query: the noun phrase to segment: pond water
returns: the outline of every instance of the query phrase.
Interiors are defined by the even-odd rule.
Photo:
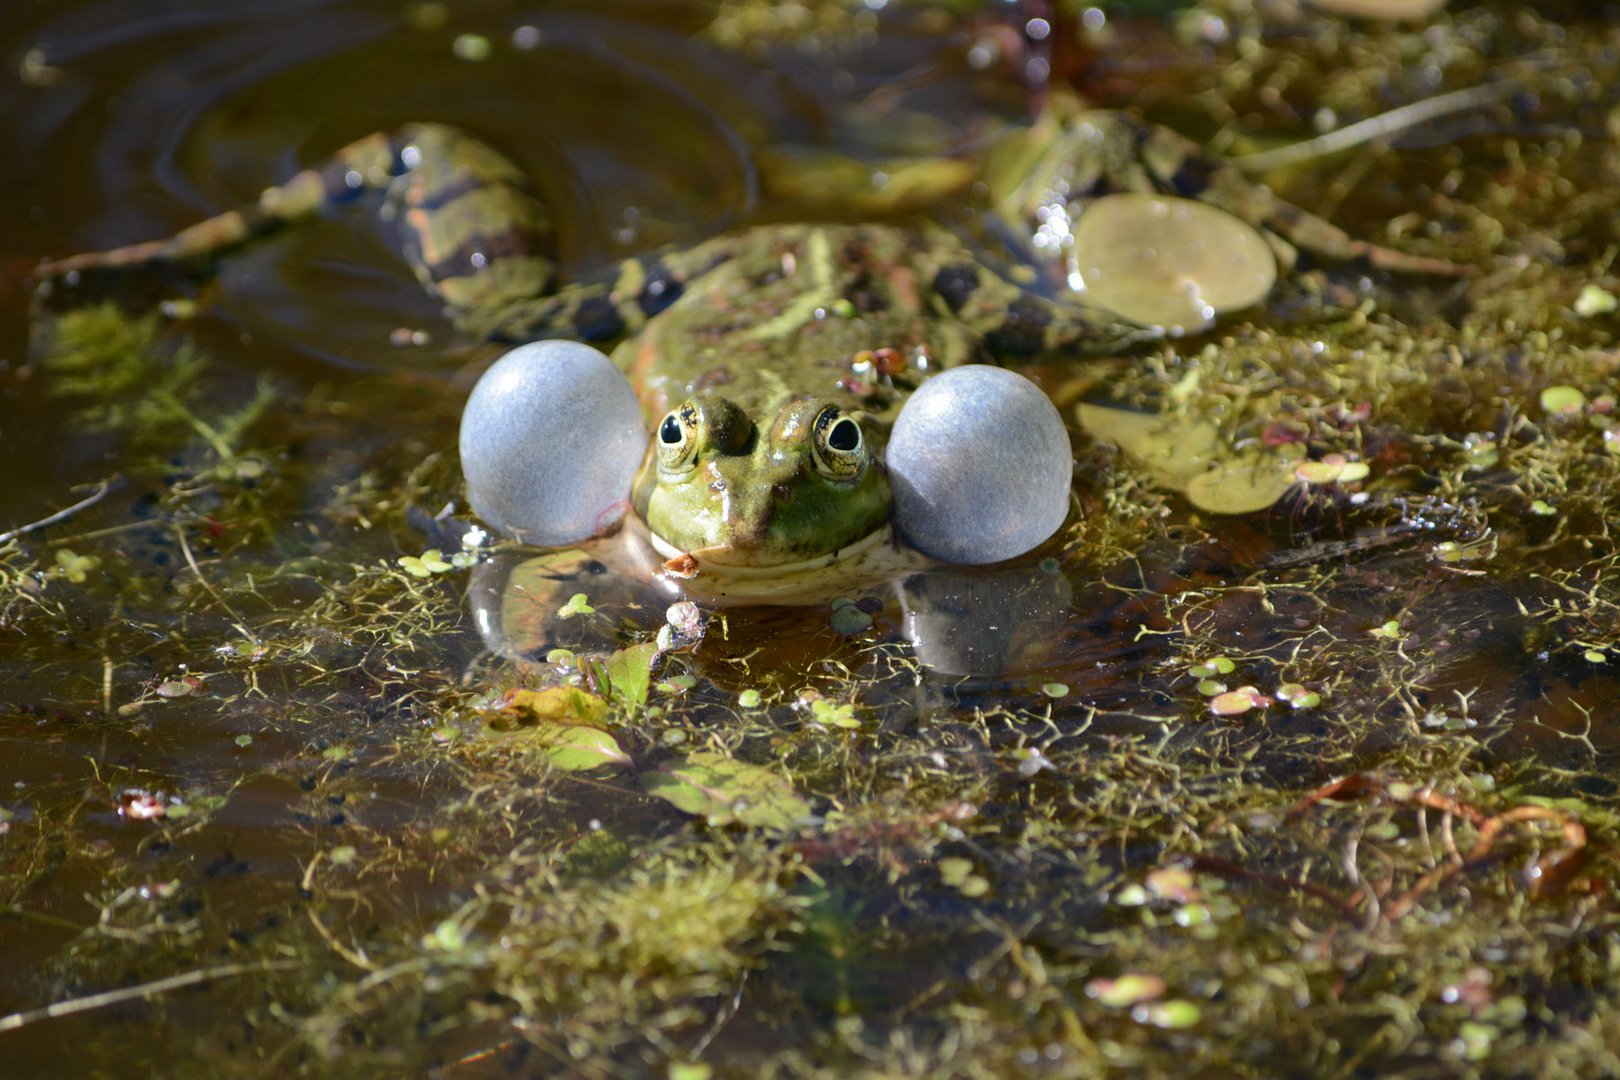
[[[1421,24],[1348,23],[1289,4],[1059,6],[858,4],[187,2],[11,3],[0,14],[4,221],[0,261],[0,1035],[10,1076],[162,1069],[181,1075],[1077,1075],[1178,1069],[1195,1075],[1596,1075],[1620,1067],[1614,900],[1620,641],[1615,538],[1616,119],[1613,12],[1458,4]],[[1261,309],[1109,359],[1045,356],[1028,371],[1062,406],[1076,448],[1075,515],[1046,547],[996,568],[944,568],[837,602],[717,611],[696,646],[653,655],[666,603],[601,567],[602,551],[451,556],[467,524],[455,445],[462,401],[498,348],[461,338],[397,256],[397,238],[364,199],[195,267],[99,274],[41,300],[28,276],[42,259],[158,238],[234,206],[361,135],[427,119],[475,131],[532,175],[559,222],[555,253],[565,277],[755,224],[799,219],[933,221],[1000,251],[1017,248],[976,189],[890,206],[803,178],[830,152],[883,168],[901,157],[969,161],[1068,87],[1237,156],[1443,94],[1511,80],[1509,90],[1342,153],[1264,174],[1288,198],[1363,239],[1474,272],[1421,275],[1304,256]],[[1228,489],[1187,478],[1237,461],[1286,478],[1256,513],[1219,514]],[[1079,400],[1170,417],[1142,446],[1079,421]]]

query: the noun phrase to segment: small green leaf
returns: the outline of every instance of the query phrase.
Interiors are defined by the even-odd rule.
[[[67,548],[63,548],[56,551],[55,562],[57,572],[71,583],[82,584],[87,578],[88,573],[100,565],[100,559],[93,556],[82,556]]]
[[[1139,1022],[1166,1029],[1184,1029],[1197,1024],[1201,1018],[1201,1011],[1196,1004],[1182,999],[1136,1006],[1132,1011],[1132,1018]]]
[[[811,706],[813,719],[828,726],[849,729],[860,728],[860,722],[854,712],[854,705],[847,703],[835,704],[819,697]]]
[[[830,607],[829,624],[833,631],[841,636],[850,637],[864,632],[873,626],[872,616],[861,609],[854,600],[842,596],[832,601]]]
[[[1350,461],[1341,454],[1327,454],[1322,460],[1302,462],[1294,470],[1295,478],[1304,483],[1315,486],[1352,483],[1366,478],[1370,472],[1369,467],[1363,462]]]
[[[631,760],[610,733],[598,728],[580,725],[567,725],[557,724],[540,726],[524,733],[525,741],[531,740],[542,745],[547,759],[554,767],[566,771],[586,771],[606,766],[621,767],[631,764]]]
[[[437,573],[447,572],[453,568],[451,563],[446,561],[439,549],[428,549],[419,556],[404,556],[397,559],[398,564],[414,577],[425,578]]]
[[[1127,973],[1115,979],[1092,979],[1085,984],[1085,993],[1090,997],[1109,1007],[1120,1008],[1136,1005],[1157,999],[1165,992],[1166,984],[1162,977],[1149,973]]]
[[[607,660],[605,670],[612,698],[632,710],[640,709],[647,701],[651,663],[658,650],[655,642],[644,642],[614,652]]]
[[[810,818],[810,806],[787,782],[769,769],[737,761],[715,752],[703,751],[640,776],[645,791],[674,805],[677,809],[706,819],[713,826],[736,824],[750,827],[784,829],[795,827]]]
[[[558,611],[558,618],[567,619],[580,615],[590,615],[595,613],[596,609],[589,604],[586,593],[575,593]]]
[[[1589,284],[1583,287],[1573,306],[1576,313],[1585,319],[1612,312],[1620,305],[1615,296],[1596,284]]]
[[[738,706],[745,708],[754,708],[760,705],[762,698],[760,691],[750,688],[740,692],[738,696]]]
[[[549,687],[537,690],[518,689],[509,692],[491,709],[481,711],[485,723],[498,732],[542,724],[594,724],[605,717],[608,707],[602,698],[576,687]]]
[[[1540,404],[1543,411],[1553,416],[1567,417],[1576,415],[1583,411],[1587,404],[1587,397],[1579,388],[1567,385],[1557,385],[1543,388],[1540,395]]]

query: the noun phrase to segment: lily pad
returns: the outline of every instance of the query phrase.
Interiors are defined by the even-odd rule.
[[[1422,20],[1443,8],[1449,0],[1308,0],[1310,6],[1325,12],[1348,17],[1385,21]]]
[[[1172,333],[1194,333],[1210,327],[1217,315],[1251,306],[1266,297],[1276,281],[1276,258],[1262,234],[1233,215],[1206,204],[1167,196],[1125,193],[1099,198],[1087,206],[1074,226],[1074,243],[1081,285],[1089,300],[1144,326],[1160,326]]]
[[[1157,414],[1083,403],[1077,412],[1082,425],[1097,436],[1110,440],[1144,464],[1160,485],[1183,494],[1198,508],[1212,513],[1241,514],[1262,510],[1274,504],[1294,483],[1293,467],[1304,451],[1295,443],[1233,451],[1213,424],[1180,416]]]
[[[787,829],[803,823],[811,817],[809,805],[784,779],[768,769],[734,760],[719,753],[704,751],[641,776],[641,785],[648,792],[687,813],[703,817],[712,826],[738,825],[761,828]]]
[[[1294,482],[1291,459],[1287,454],[1275,451],[1250,451],[1218,464],[1190,481],[1185,492],[1190,502],[1200,509],[1214,513],[1239,514],[1255,512],[1268,508],[1284,495]]]

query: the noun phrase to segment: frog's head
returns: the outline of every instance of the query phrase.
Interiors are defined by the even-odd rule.
[[[699,394],[678,405],[658,422],[650,452],[635,485],[634,505],[656,537],[672,548],[721,566],[776,567],[834,554],[881,529],[890,515],[890,483],[856,417],[834,405],[809,395],[791,399],[763,424],[758,424],[738,404],[714,394]]]

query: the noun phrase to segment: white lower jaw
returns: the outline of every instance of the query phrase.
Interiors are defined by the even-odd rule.
[[[666,559],[694,559],[697,573],[679,578],[680,588],[694,600],[716,603],[806,603],[847,594],[852,590],[922,568],[931,562],[924,556],[896,542],[891,528],[887,526],[834,551],[805,560],[766,566],[733,565],[707,560],[701,551],[686,552],[649,530],[650,543]]]

